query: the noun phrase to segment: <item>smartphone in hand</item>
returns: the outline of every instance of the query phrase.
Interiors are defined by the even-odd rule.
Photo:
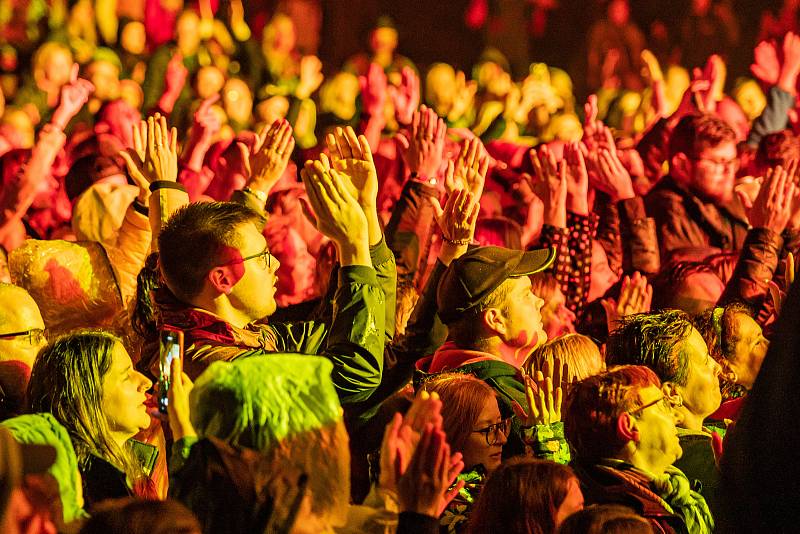
[[[174,329],[165,328],[159,331],[159,346],[160,358],[159,371],[158,404],[160,413],[167,413],[168,399],[168,393],[170,385],[171,368],[173,360],[183,358],[184,342],[184,336],[182,331]]]

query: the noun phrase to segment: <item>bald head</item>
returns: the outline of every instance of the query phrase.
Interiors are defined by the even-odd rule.
[[[41,334],[45,327],[40,311],[37,304],[25,289],[11,284],[0,283],[0,361],[20,361],[31,367],[38,351],[47,344]],[[29,335],[22,335],[5,338],[1,338],[5,334],[33,331],[39,331]]]

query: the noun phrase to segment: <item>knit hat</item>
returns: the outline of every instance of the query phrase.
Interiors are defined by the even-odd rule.
[[[190,394],[191,416],[193,426],[201,437],[215,437],[235,446],[267,451],[289,437],[337,423],[342,419],[342,410],[330,377],[332,370],[332,363],[323,357],[281,354],[266,356],[255,356],[227,362],[219,361],[212,364],[198,378]]]
[[[77,460],[71,440],[67,431],[50,413],[39,413],[19,416],[3,421],[0,425],[9,431],[17,442],[27,445],[40,446],[47,446],[55,451],[54,460],[46,471],[57,480],[63,509],[64,523],[69,523],[76,519],[88,516],[82,508],[82,488],[78,486],[76,474],[78,470]]]

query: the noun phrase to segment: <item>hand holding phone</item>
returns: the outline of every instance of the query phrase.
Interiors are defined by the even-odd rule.
[[[169,329],[162,329],[159,334],[159,351],[160,353],[158,399],[159,411],[162,413],[167,413],[169,391],[171,383],[171,371],[173,363],[176,359],[182,360],[183,356],[183,343],[184,339],[183,332],[179,330]]]

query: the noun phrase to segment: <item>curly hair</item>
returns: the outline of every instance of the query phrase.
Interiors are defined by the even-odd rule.
[[[691,333],[692,324],[688,315],[681,310],[664,310],[657,313],[641,313],[623,317],[620,321],[620,326],[610,335],[607,343],[606,362],[608,366],[619,365],[643,365],[653,370],[662,382],[671,382],[681,386],[685,385],[688,378],[689,357],[684,350],[684,343]]]

